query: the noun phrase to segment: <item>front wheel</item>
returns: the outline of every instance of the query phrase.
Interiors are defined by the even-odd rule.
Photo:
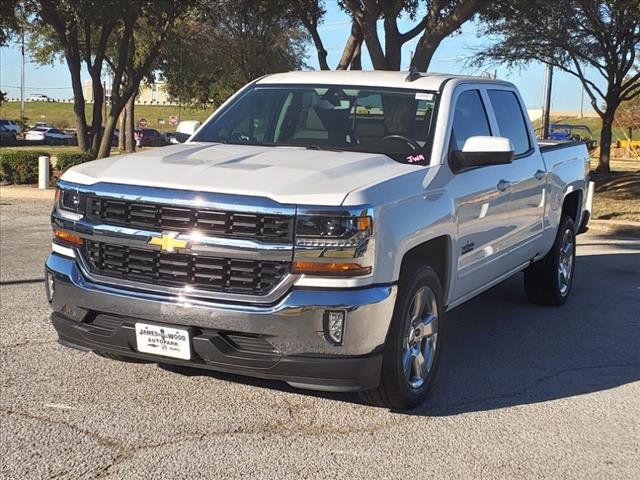
[[[554,244],[551,249],[544,258],[534,263],[525,270],[524,283],[527,296],[532,303],[551,306],[558,306],[563,304],[568,297],[572,287],[575,267],[576,243],[575,225],[571,217],[565,216],[561,220]]]
[[[400,410],[412,408],[422,403],[427,397],[433,385],[439,362],[443,337],[443,323],[444,313],[442,288],[438,277],[431,267],[419,267],[402,275],[398,287],[398,295],[390,328],[385,345],[380,385],[375,389],[360,393],[362,400],[374,405]]]

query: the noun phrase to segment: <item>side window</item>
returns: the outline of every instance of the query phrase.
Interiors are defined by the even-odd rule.
[[[517,97],[514,92],[506,90],[489,90],[488,94],[494,111],[501,136],[510,138],[514,147],[515,156],[525,153],[531,149],[531,144],[528,132],[526,121]]]
[[[460,94],[455,107],[451,137],[450,150],[462,150],[463,146],[467,139],[473,136],[491,136],[491,131],[487,115],[483,105],[481,96],[479,90],[469,90]]]

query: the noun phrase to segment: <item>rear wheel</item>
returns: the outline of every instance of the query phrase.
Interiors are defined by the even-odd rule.
[[[419,267],[402,275],[400,280],[398,297],[384,351],[380,385],[375,389],[360,393],[363,400],[371,404],[401,410],[415,407],[426,399],[433,385],[441,351],[444,313],[442,288],[438,277],[431,267]]]
[[[527,297],[532,303],[551,306],[558,306],[563,304],[568,297],[572,287],[575,267],[576,242],[575,225],[571,217],[565,216],[561,221],[553,247],[544,258],[526,268],[524,280]]]

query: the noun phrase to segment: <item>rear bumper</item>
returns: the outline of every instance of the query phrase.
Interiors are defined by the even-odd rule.
[[[383,346],[395,303],[396,287],[392,285],[360,289],[330,290],[311,290],[293,289],[274,305],[253,305],[223,304],[119,288],[88,282],[82,275],[74,260],[52,253],[46,261],[46,270],[53,279],[52,320],[62,344],[82,349],[115,354],[152,361],[203,368],[263,378],[284,380],[297,387],[341,391],[352,391],[374,388],[379,382]],[[172,325],[189,329],[192,342],[192,359],[187,361],[137,352],[134,325],[139,320],[160,325]],[[333,345],[325,339],[324,310],[342,310],[346,312],[344,340],[341,346]]]

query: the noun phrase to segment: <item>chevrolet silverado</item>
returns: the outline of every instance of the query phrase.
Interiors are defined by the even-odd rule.
[[[588,153],[584,143],[538,142],[517,89],[509,82],[440,74],[351,72],[293,72],[266,76],[247,85],[220,106],[186,143],[89,162],[69,169],[59,182],[52,218],[54,238],[46,266],[46,291],[60,344],[110,357],[201,368],[285,381],[298,388],[359,392],[366,401],[396,409],[412,408],[424,400],[433,385],[446,333],[446,312],[521,271],[527,296],[535,304],[561,305],[569,296],[574,278],[576,236],[588,222]]]

